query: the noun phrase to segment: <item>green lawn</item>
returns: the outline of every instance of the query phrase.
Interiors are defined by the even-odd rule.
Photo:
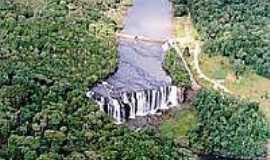
[[[182,23],[184,20],[184,18],[175,18],[174,21],[175,28],[174,33],[175,31],[174,35],[177,37],[181,37],[186,35],[184,25]]]
[[[185,109],[183,110],[174,112],[173,114],[172,112],[170,118],[166,120],[161,123],[160,128],[161,135],[171,138],[185,138],[187,135],[189,130],[193,128],[195,125],[197,120],[197,116],[195,111],[192,109]]]
[[[233,72],[232,65],[230,64],[228,59],[221,56],[210,57],[206,55],[202,55],[200,58],[200,65],[203,72],[209,77],[215,79],[225,79],[228,74],[233,74]]]
[[[180,38],[182,37],[189,36],[191,34],[194,39],[197,40],[199,37],[199,35],[195,28],[192,26],[191,19],[188,17],[175,17],[173,23],[174,21],[174,26],[175,26],[174,30],[174,34],[176,38]]]
[[[261,108],[264,112],[270,121],[270,79],[265,78],[256,74],[255,72],[250,70],[241,75],[237,80],[233,70],[232,65],[228,59],[227,57],[219,56],[214,57],[210,57],[206,55],[201,56],[200,65],[202,69],[202,70],[205,74],[211,78],[220,79],[224,79],[224,84],[234,95],[251,100],[259,102],[261,104]]]

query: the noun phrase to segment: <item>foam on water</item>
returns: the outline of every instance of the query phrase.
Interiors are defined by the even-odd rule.
[[[133,119],[137,116],[145,116],[151,114],[155,114],[160,110],[168,109],[181,103],[182,96],[179,92],[178,88],[172,85],[171,79],[162,68],[162,61],[164,54],[164,49],[168,49],[168,46],[162,44],[146,42],[134,40],[129,41],[119,38],[118,55],[118,67],[117,71],[102,83],[98,84],[90,90],[87,94],[88,97],[94,99],[99,105],[101,110],[107,113],[115,119],[118,124],[129,119]],[[134,5],[129,10],[125,22],[125,27],[121,33],[136,36],[142,36],[155,39],[170,39],[172,26],[171,19],[172,8],[169,0],[134,0]],[[180,88],[180,92],[185,93]]]

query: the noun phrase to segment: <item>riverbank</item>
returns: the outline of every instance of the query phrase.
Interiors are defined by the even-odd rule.
[[[228,58],[221,56],[213,56],[211,57],[203,53],[197,53],[198,51],[195,52],[197,46],[202,46],[203,42],[199,41],[199,36],[196,30],[193,26],[190,17],[183,17],[179,18],[175,18],[174,22],[175,26],[175,33],[176,37],[182,40],[188,39],[187,43],[183,42],[190,48],[190,55],[185,57],[188,63],[191,68],[196,80],[202,87],[211,88],[211,87],[227,91],[229,93],[235,96],[254,101],[260,103],[262,111],[265,112],[266,117],[270,120],[270,97],[270,80],[261,76],[260,76],[251,70],[247,70],[241,75],[237,78],[234,70],[233,65]],[[203,75],[202,77],[201,74],[197,74],[201,72]],[[200,42],[200,45],[196,44]],[[196,62],[194,60],[196,56]]]
[[[190,55],[185,55],[185,59],[187,60],[190,67],[191,67],[196,79],[202,87],[207,88],[211,88],[224,90],[238,97],[239,96],[242,98],[248,98],[252,100],[258,101],[261,105],[260,109],[264,111],[266,109],[265,104],[269,104],[268,91],[268,84],[270,84],[267,79],[263,78],[258,75],[254,76],[254,72],[250,73],[252,74],[246,73],[241,80],[241,84],[239,83],[236,90],[234,87],[237,81],[236,76],[232,70],[232,68],[228,69],[228,66],[232,65],[228,63],[227,64],[227,60],[215,61],[215,57],[207,57],[206,59],[204,54],[198,55],[200,54],[194,54],[194,51],[198,45],[196,44],[197,42],[201,44],[199,36],[196,32],[192,25],[192,23],[189,17],[184,17],[182,18],[176,18],[174,23],[176,27],[175,34],[177,35],[176,38],[183,40],[188,39],[186,44],[190,49]],[[257,86],[257,81],[261,82],[258,88]],[[217,77],[213,77],[213,70],[215,70],[214,75],[217,75]],[[247,92],[248,94],[239,94],[242,92]],[[257,96],[251,98],[250,94]],[[194,57],[198,57],[196,61],[194,61]],[[228,85],[228,81],[230,82],[231,85]],[[211,65],[208,65],[210,61]],[[199,76],[203,74],[205,76]],[[265,87],[259,87],[263,85]],[[240,89],[244,87],[246,89]]]
[[[129,8],[133,5],[133,1],[135,0],[121,0],[120,3],[119,3],[117,8],[112,8],[105,13],[105,14],[113,20],[117,25],[118,31],[121,31],[124,27],[125,23],[124,25],[125,17],[127,16],[127,12]]]

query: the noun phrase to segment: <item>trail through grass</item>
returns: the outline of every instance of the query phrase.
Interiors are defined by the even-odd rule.
[[[258,102],[261,106],[261,108],[264,112],[270,121],[270,79],[265,78],[256,74],[255,72],[251,70],[247,71],[242,75],[238,78],[236,78],[235,73],[233,69],[233,64],[231,64],[228,58],[223,56],[217,56],[209,57],[208,55],[201,53],[199,59],[199,65],[202,71],[206,76],[219,82],[231,91],[233,95],[237,96]],[[199,35],[192,24],[190,18],[186,17],[180,18],[175,18],[174,22],[175,26],[175,33],[176,38],[191,37],[193,40],[188,46],[192,49],[197,45],[192,43],[199,39]],[[195,77],[199,84],[204,87],[209,87],[210,84],[203,80],[196,74],[195,65],[193,61],[194,56],[192,52],[190,57],[185,57],[190,66],[192,66]]]
[[[268,118],[270,121],[270,79],[260,76],[255,73],[255,71],[249,70],[247,71],[238,78],[237,79],[233,70],[232,65],[227,57],[220,56],[214,57],[208,57],[207,55],[203,55],[200,60],[200,64],[203,71],[206,74],[211,78],[220,79],[224,81],[224,85],[231,91],[233,95],[243,97],[241,98],[246,98],[246,99],[258,102],[261,104],[261,108],[264,112],[265,114]]]

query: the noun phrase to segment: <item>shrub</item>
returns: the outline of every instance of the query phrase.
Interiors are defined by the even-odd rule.
[[[187,16],[189,13],[189,9],[188,4],[190,3],[186,0],[174,0],[172,1],[174,5],[174,16],[177,17]]]
[[[184,66],[181,59],[177,53],[176,53],[175,49],[170,49],[166,54],[163,61],[163,65],[164,67],[172,78],[173,82],[173,84],[179,86],[190,87],[191,85],[191,83],[189,75]]]
[[[176,17],[182,17],[188,15],[189,11],[187,6],[185,5],[177,5],[175,6],[174,15]]]

